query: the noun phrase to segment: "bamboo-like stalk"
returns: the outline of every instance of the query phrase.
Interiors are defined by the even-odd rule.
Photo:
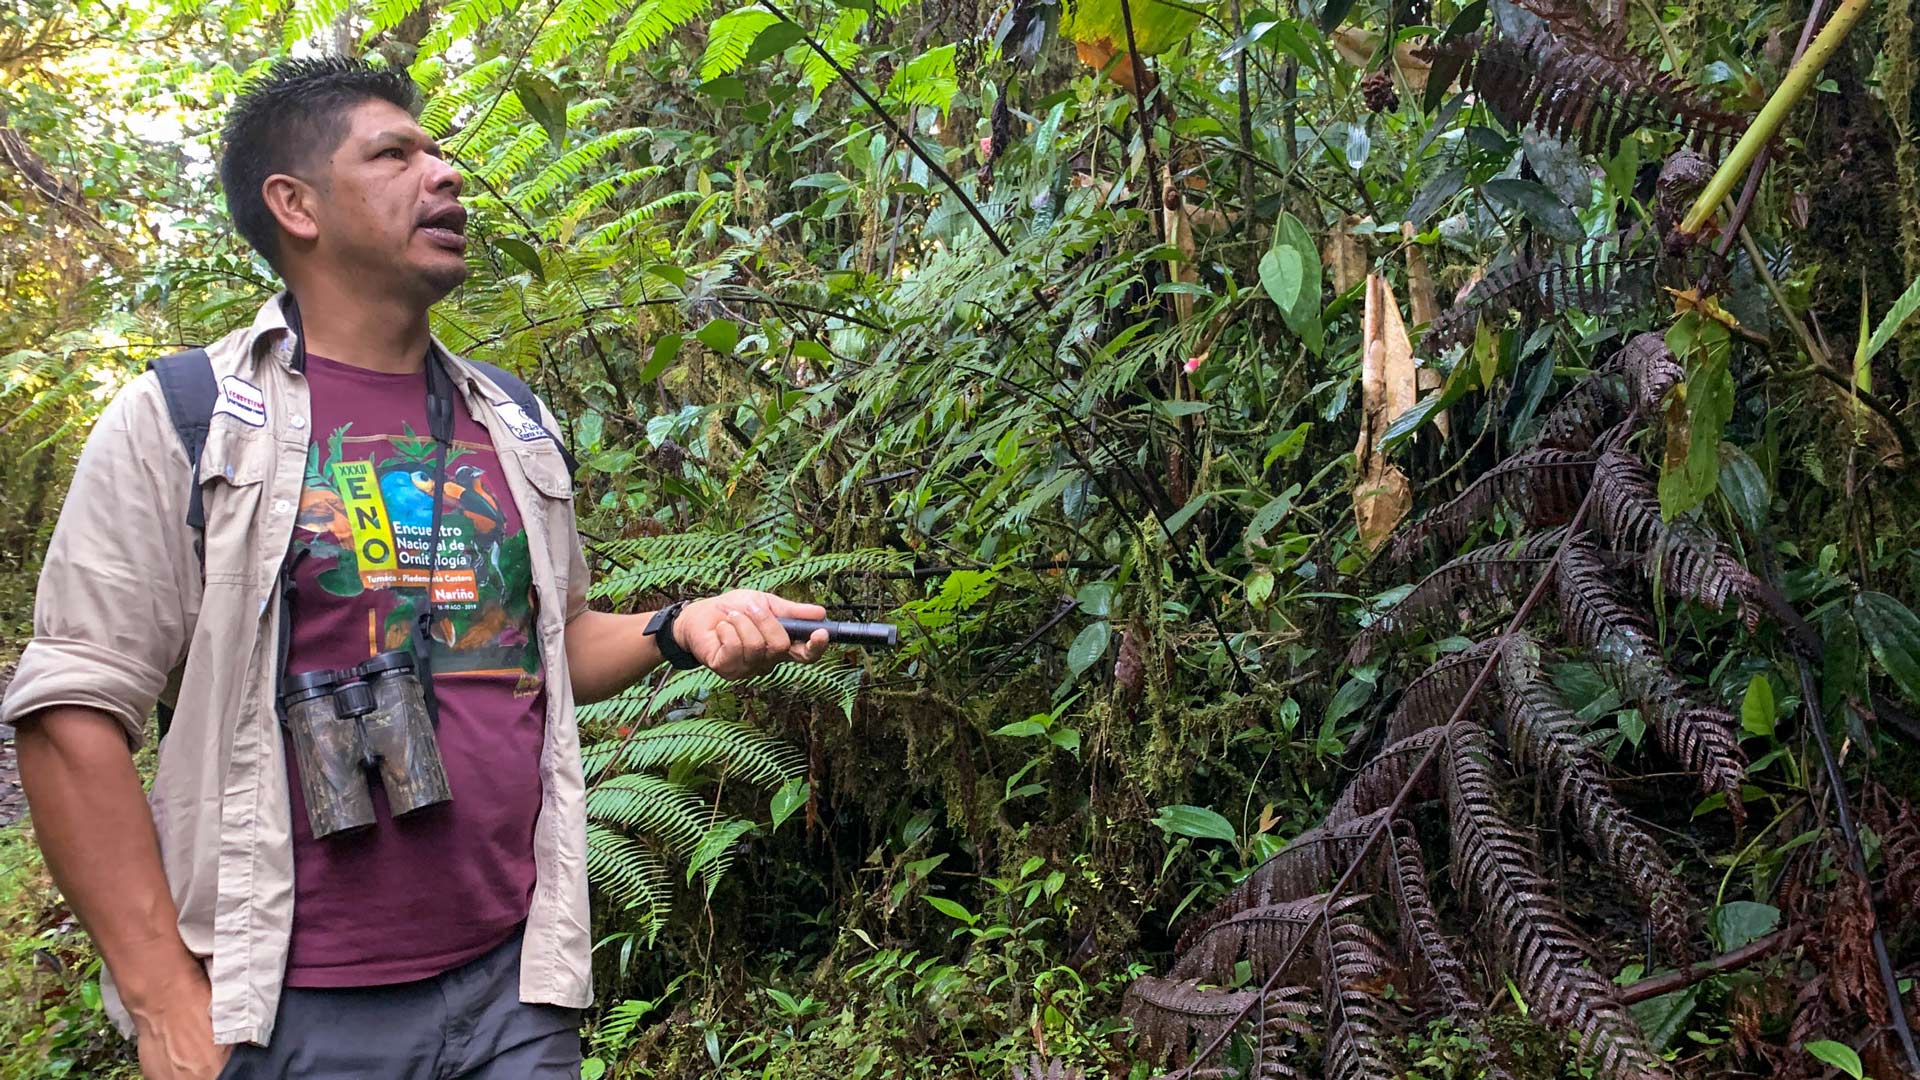
[[[1813,84],[1817,75],[1870,6],[1870,0],[1843,0],[1799,62],[1793,66],[1696,200],[1680,227],[1684,234],[1698,233],[1732,191],[1759,153],[1782,127],[1787,116]]]

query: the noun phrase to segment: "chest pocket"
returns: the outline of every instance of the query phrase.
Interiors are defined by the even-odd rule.
[[[564,611],[572,582],[571,558],[575,525],[573,504],[574,492],[571,475],[561,454],[548,443],[513,448],[512,453],[533,494],[532,505],[519,507],[524,526],[532,537],[536,532],[545,551],[534,551],[537,562],[544,562],[554,573],[554,595],[551,601]],[[536,571],[534,583],[538,586],[540,576]]]
[[[204,554],[204,581],[210,586],[218,584],[254,586],[257,582],[257,541],[268,466],[273,451],[272,440],[266,433],[217,418],[212,423],[201,459],[200,487],[206,525],[200,538]]]

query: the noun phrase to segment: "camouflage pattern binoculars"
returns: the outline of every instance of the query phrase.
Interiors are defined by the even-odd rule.
[[[377,770],[392,814],[397,817],[451,799],[451,793],[412,652],[399,650],[380,653],[357,667],[338,671],[312,671],[289,677],[283,699],[286,723],[292,735],[298,772],[313,836],[318,838],[371,825],[376,821],[367,769]]]

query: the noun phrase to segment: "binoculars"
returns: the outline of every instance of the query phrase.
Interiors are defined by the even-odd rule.
[[[293,739],[298,772],[313,836],[319,838],[371,825],[376,821],[367,770],[377,770],[394,817],[452,799],[450,789],[412,652],[397,650],[380,653],[354,668],[337,671],[319,670],[289,677],[283,697],[285,720]]]

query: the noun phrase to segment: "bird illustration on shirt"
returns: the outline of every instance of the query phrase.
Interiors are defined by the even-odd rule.
[[[505,518],[497,499],[489,489],[484,472],[473,465],[460,465],[453,471],[453,475],[441,486],[440,495],[443,501],[464,513],[473,523],[477,535],[484,536],[494,533],[505,524]],[[433,494],[432,477],[425,470],[412,473],[412,483],[422,494]]]

